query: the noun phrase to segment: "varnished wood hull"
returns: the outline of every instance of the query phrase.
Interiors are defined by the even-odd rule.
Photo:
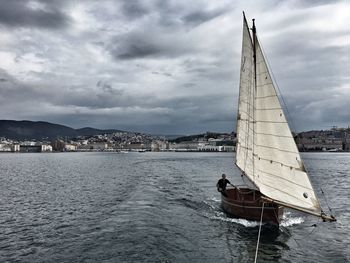
[[[261,214],[262,208],[262,203],[261,197],[262,195],[259,191],[247,188],[231,188],[227,190],[227,197],[222,195],[222,207],[226,213],[234,217],[247,219],[248,220],[260,221]],[[282,218],[283,214],[283,208],[282,206],[264,201],[264,207],[263,218],[262,220],[264,223],[279,224]]]

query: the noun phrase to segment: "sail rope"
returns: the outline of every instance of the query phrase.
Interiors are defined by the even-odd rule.
[[[332,210],[329,204],[326,196],[322,188],[320,188],[322,194],[325,200],[327,206],[329,210],[330,214],[332,214]]]
[[[262,204],[262,208],[260,222],[258,236],[256,248],[255,257],[254,263],[258,262],[257,261],[257,257],[258,253],[259,245],[261,230],[262,222],[263,215],[264,205],[264,201]]]

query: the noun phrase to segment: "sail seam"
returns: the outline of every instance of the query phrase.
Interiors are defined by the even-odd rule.
[[[273,134],[261,133],[253,131],[255,135],[256,134],[264,135],[268,136],[272,136],[280,138],[286,138],[293,139],[293,137],[289,135],[279,135]],[[244,136],[243,135],[244,132],[244,135],[249,135],[249,131],[243,130],[241,130],[240,133],[242,132],[242,136],[236,136],[239,137],[246,137]],[[247,128],[251,131],[252,131],[252,128]]]
[[[310,205],[310,203],[298,198],[295,196],[291,195],[287,192],[277,188],[273,187],[273,186],[262,183],[261,182],[259,179],[260,184],[265,186],[276,190],[280,192],[282,192],[287,195],[297,200],[302,202],[303,203]],[[272,199],[274,199],[273,197]]]
[[[256,97],[256,99],[263,99],[273,97],[278,97],[276,94],[274,95],[270,95],[264,96]]]
[[[252,148],[251,148],[244,146],[240,143],[239,142],[240,147],[248,150],[252,150]]]
[[[249,131],[242,130],[240,131],[244,132],[244,135],[249,135]],[[247,136],[243,136],[243,133],[241,137],[240,135],[239,138],[243,137],[243,138]],[[247,128],[251,130],[253,129],[251,128]]]
[[[267,82],[269,83],[262,84],[258,84],[257,87],[262,87],[270,85],[274,85],[273,84],[272,82]]]
[[[274,149],[282,152],[286,152],[296,154],[298,154],[298,152],[291,151],[285,150],[280,149],[280,148],[269,146],[258,144],[256,144],[256,146],[265,148]]]
[[[279,107],[277,108],[261,108],[255,109],[258,111],[272,110],[281,110],[281,108]]]
[[[256,134],[271,136],[280,137],[284,138],[288,138],[293,139],[293,138],[290,134],[286,135],[281,135],[273,134],[265,133],[257,132],[253,131],[255,135]],[[245,132],[243,133],[248,134],[248,131],[242,130],[242,132]],[[250,130],[252,130],[251,127]]]
[[[293,139],[291,136],[287,135],[278,135],[274,134],[262,133],[257,132],[257,134],[263,135],[272,136],[283,138],[288,138]]]
[[[249,134],[249,132],[248,131],[244,131],[242,129],[242,132],[244,132],[244,136],[245,135]],[[245,136],[244,137],[242,133],[242,135],[243,136],[239,136],[239,138],[243,137],[244,139]],[[251,128],[250,127],[250,129],[251,129]]]
[[[259,169],[259,172],[261,172],[268,175],[280,178],[281,179],[285,180],[294,184],[295,185],[296,185],[308,190],[312,190],[313,192],[313,189],[311,188],[309,188],[294,182],[290,180],[285,178],[278,175],[267,172],[264,171]],[[265,161],[269,161],[267,160],[265,159]],[[285,166],[287,166],[286,164]]]
[[[287,138],[292,139],[294,140],[292,136],[290,135],[280,135],[274,134],[262,133],[256,132],[251,129],[253,128],[248,128],[250,130],[247,131],[245,130],[241,130],[240,133],[242,136],[239,136],[239,135],[236,137],[243,137],[243,135],[249,135],[249,131],[253,131],[253,133],[256,134],[264,135],[268,136],[272,136],[280,138]]]
[[[250,116],[249,112],[242,110],[241,109],[239,113],[243,113],[247,115],[247,117],[251,117],[249,118],[253,119],[251,115]],[[243,118],[239,119],[242,120],[242,119]]]
[[[268,74],[269,75],[268,71],[263,71],[265,72],[261,72],[256,75],[258,76],[264,75]],[[260,63],[259,62],[259,64],[260,64]],[[261,62],[261,64],[262,64],[262,63]]]
[[[288,123],[285,121],[270,121],[264,120],[266,121],[262,120],[256,120],[256,122],[267,123]]]

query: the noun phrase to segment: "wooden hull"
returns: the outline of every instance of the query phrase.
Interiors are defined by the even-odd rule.
[[[234,217],[247,219],[248,220],[260,221],[262,208],[262,203],[261,197],[262,195],[259,191],[247,188],[228,188],[227,191],[227,198],[222,194],[222,207],[225,212]],[[283,214],[283,208],[282,206],[264,201],[264,207],[263,218],[262,220],[264,223],[279,224],[282,218]]]

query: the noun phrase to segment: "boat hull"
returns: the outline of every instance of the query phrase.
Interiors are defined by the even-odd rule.
[[[260,221],[261,217],[262,207],[264,201],[264,208],[263,216],[262,220],[264,223],[279,224],[282,218],[284,208],[277,204],[261,200],[262,194],[258,191],[253,189],[247,188],[238,188],[236,187],[227,189],[227,197],[221,194],[222,200],[222,207],[225,212],[234,217],[239,218],[243,218],[249,220]]]

